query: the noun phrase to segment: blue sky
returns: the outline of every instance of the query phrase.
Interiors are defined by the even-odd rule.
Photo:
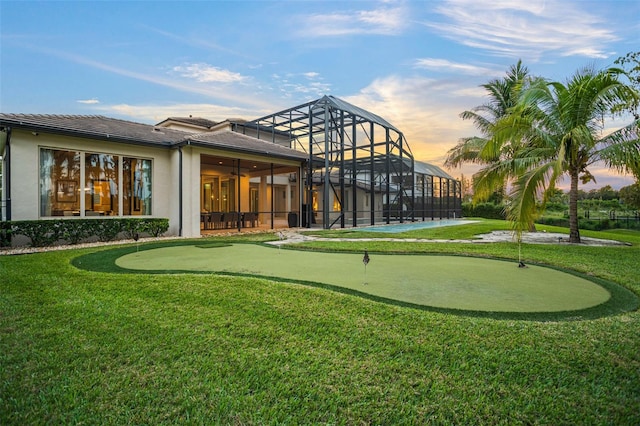
[[[612,65],[615,58],[640,49],[640,2],[634,0],[592,1],[483,0],[417,1],[101,1],[0,1],[0,111],[16,113],[97,114],[154,124],[170,116],[199,116],[215,120],[230,118],[255,118],[331,94],[382,116],[403,131],[416,158],[441,165],[446,153],[462,137],[478,134],[470,123],[459,118],[459,113],[486,102],[480,85],[503,74],[520,58],[533,74],[564,82],[579,68],[592,65],[601,68]],[[598,187],[607,184],[619,187],[633,183],[633,178],[614,176],[605,168],[594,168]],[[605,132],[631,122],[629,117],[608,123]],[[457,177],[474,172],[472,166],[448,171]]]

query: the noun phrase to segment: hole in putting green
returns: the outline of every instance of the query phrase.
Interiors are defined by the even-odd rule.
[[[534,265],[520,269],[515,262],[470,257],[429,255],[370,255],[370,261],[365,267],[362,254],[348,253],[330,253],[283,250],[248,244],[239,244],[202,250],[196,246],[180,246],[160,248],[132,253],[118,258],[115,263],[121,268],[144,271],[204,271],[245,274],[327,284],[402,302],[438,308],[494,312],[557,312],[582,310],[605,303],[611,296],[607,290],[594,282],[569,273]]]

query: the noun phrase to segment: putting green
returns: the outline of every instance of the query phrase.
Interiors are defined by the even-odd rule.
[[[362,254],[344,253],[327,253],[277,249],[251,244],[238,244],[227,246],[176,246],[146,250],[125,255],[115,260],[118,267],[141,271],[205,271],[244,274],[326,284],[349,289],[379,297],[430,307],[476,311],[533,313],[583,310],[607,302],[611,296],[606,289],[593,282],[575,275],[549,268],[531,265],[526,268],[518,268],[516,262],[468,257],[432,255],[392,255],[370,254],[370,261],[365,270]]]

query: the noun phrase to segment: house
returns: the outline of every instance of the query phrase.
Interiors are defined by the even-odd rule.
[[[198,236],[205,226],[214,225],[207,215],[213,212],[229,213],[224,225],[229,227],[256,226],[276,227],[278,220],[288,225],[287,213],[300,211],[300,187],[289,182],[300,182],[299,176],[310,160],[307,154],[269,142],[227,130],[215,132],[193,133],[100,116],[16,114],[1,113],[0,118],[0,149],[3,167],[3,220],[32,220],[59,217],[169,217],[169,235]],[[243,223],[244,213],[256,213],[247,215],[249,223]],[[286,186],[276,185],[284,179]]]
[[[2,197],[0,220],[43,220],[59,217],[68,219],[94,217],[164,217],[169,219],[169,235],[196,236],[213,229],[226,228],[304,226],[342,227],[460,216],[460,184],[439,168],[415,160],[401,131],[379,116],[332,96],[326,97],[251,121],[231,119],[218,122],[196,117],[170,117],[154,126],[101,116],[21,114],[0,113],[0,154],[2,158]]]

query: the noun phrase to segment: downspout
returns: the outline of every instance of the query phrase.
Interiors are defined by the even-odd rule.
[[[270,209],[271,211],[270,217],[271,225],[271,229],[274,229],[274,222],[275,218],[274,213],[275,203],[275,199],[274,172],[273,163],[270,163],[270,169],[271,191],[271,197],[270,201],[271,205]]]
[[[237,222],[238,232],[241,232],[242,221],[241,204],[241,176],[240,159],[238,159],[237,166],[237,197],[238,201],[237,206],[238,210],[237,211],[237,218],[238,218]]]
[[[310,105],[309,110],[309,157],[307,177],[306,181],[307,183],[306,214],[306,222],[307,228],[311,228],[313,213],[312,209],[313,205],[313,137],[312,132],[313,120],[312,109]]]
[[[182,146],[178,146],[179,154],[179,236],[181,237],[183,233],[183,155]]]
[[[6,176],[5,180],[6,188],[3,188],[5,197],[6,205],[5,207],[6,211],[5,218],[6,216],[6,221],[11,221],[11,156],[10,149],[11,131],[11,127],[6,127],[7,133],[4,158],[6,158],[5,164],[6,168],[2,171]]]

